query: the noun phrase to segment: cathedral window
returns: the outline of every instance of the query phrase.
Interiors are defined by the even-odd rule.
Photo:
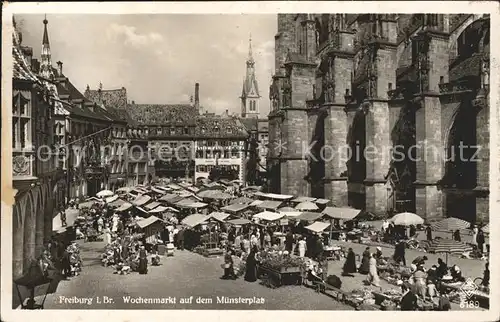
[[[19,94],[14,97],[13,104],[14,104],[12,118],[13,116],[12,131],[12,140],[13,148],[22,149],[30,146],[28,142],[31,138],[31,120],[29,104],[29,100],[25,98],[20,92]]]

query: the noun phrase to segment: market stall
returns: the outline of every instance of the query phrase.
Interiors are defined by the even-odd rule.
[[[278,287],[284,285],[302,285],[302,268],[304,261],[302,258],[290,256],[290,254],[284,254],[283,252],[269,251],[261,251],[259,254],[258,274],[264,285],[271,287]]]

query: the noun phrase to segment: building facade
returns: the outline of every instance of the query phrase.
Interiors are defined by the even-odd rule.
[[[275,73],[270,90],[269,138],[271,147],[269,152],[270,186],[273,191],[288,194],[330,198],[337,206],[352,206],[382,216],[392,212],[413,211],[430,222],[447,215],[479,222],[488,221],[489,175],[488,171],[489,149],[489,37],[490,24],[488,16],[463,14],[455,15],[417,14],[413,15],[377,14],[284,14],[278,16],[278,32],[276,36]],[[467,146],[464,150],[465,159],[453,157],[461,144]],[[471,159],[475,153],[481,162]]]
[[[195,180],[202,179],[209,179],[211,171],[218,171],[227,175],[229,180],[239,180],[245,183],[245,153],[244,151],[248,137],[248,133],[245,127],[238,118],[231,116],[227,117],[202,115],[196,119],[196,127],[194,147],[195,153]]]
[[[12,84],[13,88],[12,107],[12,137],[13,187],[16,191],[13,209],[13,278],[19,277],[32,261],[40,255],[43,249],[44,242],[50,238],[52,233],[52,219],[55,214],[54,207],[64,203],[64,198],[57,192],[64,189],[64,174],[62,168],[56,168],[55,155],[52,148],[53,140],[52,129],[54,125],[54,110],[57,99],[57,92],[42,79],[32,71],[32,48],[22,46],[22,34],[17,31],[14,23],[13,46],[12,50],[14,66]]]

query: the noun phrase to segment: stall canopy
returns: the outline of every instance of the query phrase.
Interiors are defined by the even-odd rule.
[[[249,205],[253,207],[254,207],[259,205],[263,203],[265,201],[260,200],[256,200],[254,201]]]
[[[223,222],[224,220],[230,216],[230,214],[222,212],[213,212],[209,214],[210,219],[211,218],[213,218],[219,221]]]
[[[287,218],[295,218],[301,215],[304,212],[290,211],[284,211],[286,212],[280,211],[281,215],[282,214]]]
[[[116,195],[109,197],[105,199],[106,203],[108,203],[108,204],[113,202],[114,201],[118,199],[118,196]]]
[[[140,196],[133,201],[132,200],[132,204],[136,205],[137,206],[141,206],[145,204],[151,200],[151,197],[146,195],[142,195],[144,196]]]
[[[292,202],[300,203],[305,202],[313,202],[318,198],[306,197],[305,197],[301,196],[303,197],[298,197],[292,200]]]
[[[238,218],[236,219],[228,220],[227,223],[235,225],[242,225],[251,224],[251,221],[247,219],[243,218]]]
[[[166,194],[159,199],[160,201],[164,201],[170,203],[175,203],[183,199],[183,198],[176,194]]]
[[[299,216],[295,217],[297,220],[310,221],[315,221],[324,216],[324,214],[315,212],[302,212]]]
[[[158,213],[166,211],[173,212],[179,212],[178,210],[172,207],[160,206],[158,206],[148,212],[150,213]]]
[[[298,211],[294,208],[290,207],[281,207],[283,208],[279,208],[278,211],[281,212],[296,212]]]
[[[424,219],[417,215],[418,214],[408,212],[404,212],[396,215],[389,219],[389,221],[396,225],[410,226],[411,225],[419,225],[424,223]]]
[[[253,195],[257,197],[266,197],[267,195],[268,194],[258,191],[253,194]]]
[[[182,187],[176,184],[170,183],[172,184],[168,184],[167,187],[173,190],[178,190],[182,189]]]
[[[300,211],[312,211],[317,210],[319,209],[317,205],[314,203],[309,201],[305,201],[298,204],[295,208],[296,209]]]
[[[449,217],[435,223],[431,225],[432,229],[436,231],[447,231],[464,230],[470,227],[471,224],[468,222],[459,218]]]
[[[280,194],[268,193],[264,195],[267,198],[281,200],[289,200],[293,198],[295,196],[291,195],[286,195]]]
[[[254,200],[247,197],[241,197],[234,199],[230,201],[231,206],[233,204],[249,204],[254,201]]]
[[[195,208],[195,209],[199,208],[203,208],[207,206],[208,206],[208,204],[200,202],[196,202],[188,204],[187,204],[183,207],[190,208]]]
[[[260,190],[261,187],[257,186],[249,186],[244,188],[243,187],[242,191],[247,191],[252,190],[256,191]]]
[[[85,208],[91,208],[96,202],[97,204],[97,201],[91,200],[89,201],[88,201],[81,203],[78,205],[80,209]]]
[[[166,191],[164,190],[153,187],[150,189],[154,192],[161,194],[166,194]]]
[[[131,203],[126,202],[120,206],[116,209],[116,211],[121,212],[125,211],[129,209],[133,206]]]
[[[264,211],[254,215],[253,218],[257,218],[263,220],[269,221],[273,221],[278,220],[284,217],[284,215],[279,213],[272,212],[266,211]]]
[[[282,202],[280,201],[275,201],[267,200],[256,206],[259,208],[264,209],[275,210],[279,208],[281,206]]]
[[[194,193],[198,192],[199,190],[199,188],[192,186],[188,187],[186,187],[186,189]]]
[[[360,214],[361,210],[350,208],[330,207],[326,207],[322,212],[322,214],[324,214],[331,218],[335,219],[339,219],[348,221],[353,219]]]
[[[318,233],[323,231],[328,227],[330,226],[330,223],[320,222],[314,222],[314,223],[306,227],[305,228],[314,232]]]
[[[118,207],[124,204],[125,203],[127,202],[121,199],[118,199],[108,204],[111,206]]]
[[[160,203],[155,201],[150,203],[146,205],[145,204],[145,209],[149,210],[153,209],[158,206],[160,205]]]
[[[233,204],[226,206],[222,208],[221,209],[221,210],[233,213],[236,213],[244,210],[248,208],[249,206],[250,205],[240,204]]]
[[[188,216],[182,220],[182,224],[183,224],[189,227],[194,227],[205,222],[208,218],[209,217],[201,214],[193,214]]]
[[[321,198],[317,199],[313,202],[319,205],[326,205],[331,202],[329,201],[331,200],[326,199],[322,199]]]
[[[141,229],[147,227],[156,222],[163,222],[163,220],[155,216],[150,216],[150,217],[143,219],[140,220],[136,223]]]
[[[145,209],[139,206],[136,206],[136,210],[137,209],[146,214],[149,214],[148,210]]]
[[[119,188],[115,191],[118,192],[123,192],[127,193],[131,191],[131,188],[129,187],[122,187],[120,188]]]

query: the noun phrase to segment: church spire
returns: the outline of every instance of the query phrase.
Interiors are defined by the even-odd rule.
[[[250,33],[249,42],[249,50],[248,54],[247,65],[251,66],[253,67],[254,63],[255,65],[255,62],[253,58],[252,47],[252,38]]]
[[[41,56],[40,72],[41,76],[47,79],[50,79],[54,77],[53,68],[52,70],[51,53],[49,40],[48,33],[48,21],[45,14],[45,17],[43,21],[44,27]]]

